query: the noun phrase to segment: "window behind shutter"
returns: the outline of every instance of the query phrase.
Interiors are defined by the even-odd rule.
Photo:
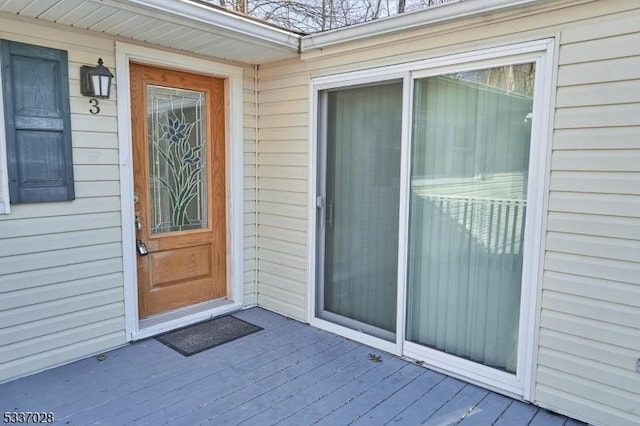
[[[19,203],[74,200],[75,196],[74,192],[69,98],[67,52],[65,51],[2,40],[0,47],[1,53],[4,103],[7,140],[7,152],[10,198],[12,204]]]

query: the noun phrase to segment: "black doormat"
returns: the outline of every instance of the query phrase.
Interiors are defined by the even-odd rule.
[[[156,337],[155,339],[185,356],[190,356],[214,347],[240,338],[261,330],[262,328],[229,315],[199,323],[166,333]]]

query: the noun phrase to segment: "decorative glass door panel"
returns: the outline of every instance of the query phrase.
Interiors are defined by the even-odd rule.
[[[523,257],[523,247],[527,198],[531,128],[535,71],[533,64],[523,64],[417,79],[414,86],[408,263],[407,312],[406,340],[512,373],[516,372]]]
[[[206,98],[205,93],[201,92],[147,85],[150,170],[151,228],[153,234],[203,228],[207,228],[207,189]]]
[[[402,97],[402,84],[396,82],[380,85],[349,88],[322,93],[325,110],[326,140],[322,148],[324,161],[322,186],[320,190],[325,200],[319,224],[321,260],[317,311],[321,318],[389,340],[395,341],[397,286],[401,127]]]
[[[135,199],[135,210],[138,277],[138,306],[140,318],[220,298],[227,297],[225,142],[224,81],[216,78],[131,63],[131,97]]]

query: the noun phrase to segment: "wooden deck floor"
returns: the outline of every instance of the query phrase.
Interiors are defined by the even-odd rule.
[[[550,425],[577,425],[581,423],[440,374],[371,348],[283,317],[262,309],[254,308],[235,315],[262,327],[262,331],[187,358],[151,338],[107,353],[102,362],[93,357],[11,382],[0,385],[0,408],[4,411],[50,411],[55,413],[57,424],[83,425],[94,424],[115,425],[126,424],[145,425],[174,424],[194,425],[204,423],[219,425],[304,425],[317,423],[321,425],[418,425]],[[381,355],[382,363],[369,360],[369,354]]]

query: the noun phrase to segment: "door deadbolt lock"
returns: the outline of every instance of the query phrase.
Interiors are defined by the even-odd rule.
[[[136,245],[137,251],[140,256],[144,256],[148,254],[148,250],[145,244],[139,239],[136,240]]]

